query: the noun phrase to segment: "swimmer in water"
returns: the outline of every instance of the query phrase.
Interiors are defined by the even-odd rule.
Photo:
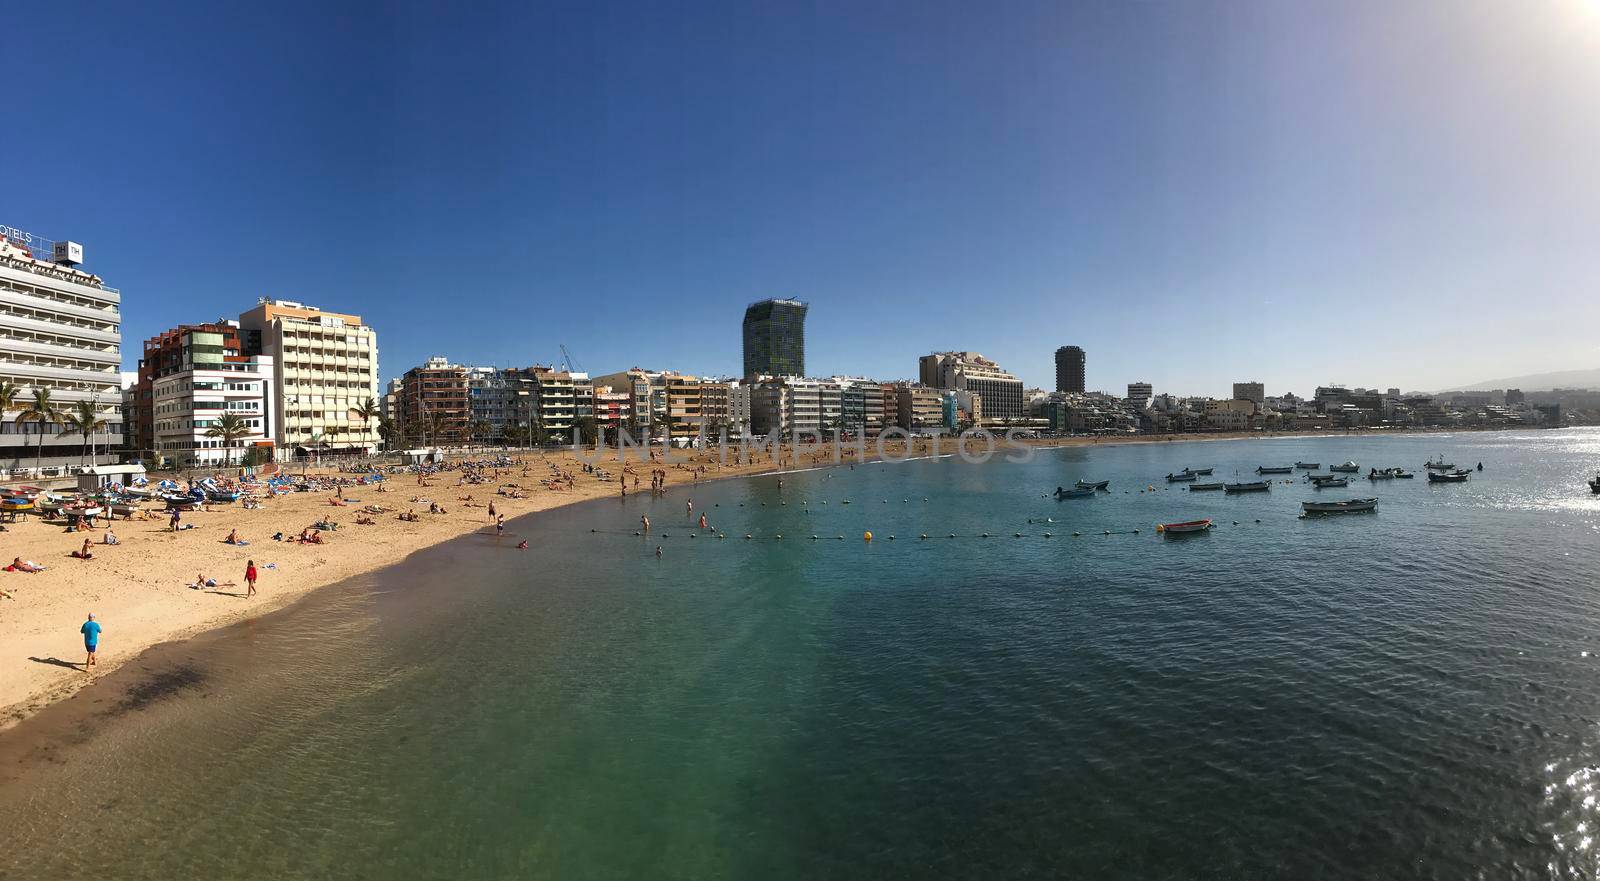
[[[655,555],[658,559],[662,557],[662,546],[657,546],[655,550]]]

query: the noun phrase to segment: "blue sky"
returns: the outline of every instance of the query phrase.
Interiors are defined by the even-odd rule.
[[[939,348],[980,350],[1035,384],[1050,385],[1055,346],[1085,347],[1091,386],[1114,391],[1137,379],[1177,393],[1226,394],[1232,380],[1263,379],[1270,394],[1328,382],[1427,389],[1543,370],[1600,366],[1600,0],[1512,2],[1136,2],[1124,2],[381,5],[344,4],[60,5],[5,40],[13,103],[0,134],[0,223],[86,244],[88,266],[125,293],[125,366],[132,368],[141,340],[176,323],[233,316],[267,294],[360,314],[378,329],[385,378],[439,352],[461,362],[519,364],[556,361],[562,342],[591,373],[637,366],[737,373],[742,307],[768,295],[807,299],[810,372],[913,377],[917,355]]]

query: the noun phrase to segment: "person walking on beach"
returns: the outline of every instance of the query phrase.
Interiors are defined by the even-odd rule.
[[[245,580],[247,584],[247,593],[246,598],[253,597],[256,593],[256,581],[258,577],[258,572],[253,560],[249,560],[244,575]]]
[[[79,630],[83,636],[87,658],[84,667],[86,673],[95,665],[98,640],[101,632],[101,626],[95,619],[95,615],[91,612]]]
[[[498,535],[503,535],[504,529],[504,518],[502,514],[496,518],[495,527]]]
[[[495,520],[497,512],[492,498],[488,506],[488,516],[491,520]]]
[[[175,532],[179,530],[180,520],[180,508],[174,507],[171,513],[170,524],[173,531]]]

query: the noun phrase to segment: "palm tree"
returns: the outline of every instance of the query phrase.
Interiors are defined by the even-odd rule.
[[[436,446],[442,447],[446,445],[445,433],[448,426],[448,420],[444,413],[438,411],[434,411],[429,414],[428,420],[430,433]]]
[[[377,432],[386,448],[393,449],[400,434],[400,428],[393,418],[386,417],[380,417],[377,427]]]
[[[84,439],[84,448],[86,452],[94,434],[106,427],[106,420],[100,418],[100,412],[93,402],[85,399],[76,403],[74,407],[63,415],[62,420],[67,430],[66,434],[80,434]],[[82,462],[82,453],[80,453],[80,465]]]
[[[373,421],[381,417],[381,409],[374,398],[369,397],[366,401],[359,405],[349,409],[349,415],[361,421],[368,433],[370,433]]]
[[[3,423],[5,415],[16,408],[16,400],[22,390],[14,384],[6,380],[0,380],[0,423]]]
[[[36,421],[39,425],[39,441],[36,468],[42,468],[42,452],[47,425],[61,425],[63,420],[62,412],[51,399],[50,389],[36,386],[33,391],[33,400],[23,406],[17,419],[18,425]]]
[[[479,418],[474,420],[470,423],[469,430],[471,436],[474,441],[480,445],[492,435],[493,431],[493,425],[487,420]]]
[[[207,437],[221,439],[225,452],[225,464],[231,464],[231,449],[235,442],[250,435],[252,431],[245,420],[237,414],[231,413],[225,413],[212,423],[205,433]]]

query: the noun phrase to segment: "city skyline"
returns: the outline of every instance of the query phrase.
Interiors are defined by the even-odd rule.
[[[1593,3],[1559,1],[1532,7],[1479,3],[1182,6],[1019,4],[982,12],[945,7],[911,19],[887,4],[838,10],[689,9],[667,30],[647,6],[607,17],[590,10],[488,9],[494,30],[417,5],[347,15],[307,34],[308,5],[209,12],[194,32],[172,36],[158,16],[109,9],[80,17],[72,39],[16,46],[20,68],[73,98],[73,116],[119,137],[89,138],[59,115],[21,113],[11,122],[13,174],[0,222],[87,245],[86,265],[126,293],[124,339],[143,340],[180,321],[209,321],[269,295],[362,314],[385,334],[385,380],[443,350],[501,364],[558,363],[562,344],[594,371],[641,365],[733,376],[740,372],[738,310],[764,296],[810,302],[807,372],[902,377],[921,353],[980,350],[1034,387],[1049,388],[1058,326],[1091,353],[1086,387],[1113,392],[1136,380],[1181,394],[1222,394],[1242,376],[1301,393],[1331,382],[1431,390],[1600,364],[1589,329],[1600,321],[1600,299],[1587,294],[1600,264],[1584,233],[1600,223],[1600,181],[1587,168],[1600,143],[1600,14]],[[1344,322],[1355,336],[1336,345],[1306,320]],[[137,48],[155,41],[174,47],[158,62]],[[1314,52],[1291,51],[1309,31],[1321,35]]]

